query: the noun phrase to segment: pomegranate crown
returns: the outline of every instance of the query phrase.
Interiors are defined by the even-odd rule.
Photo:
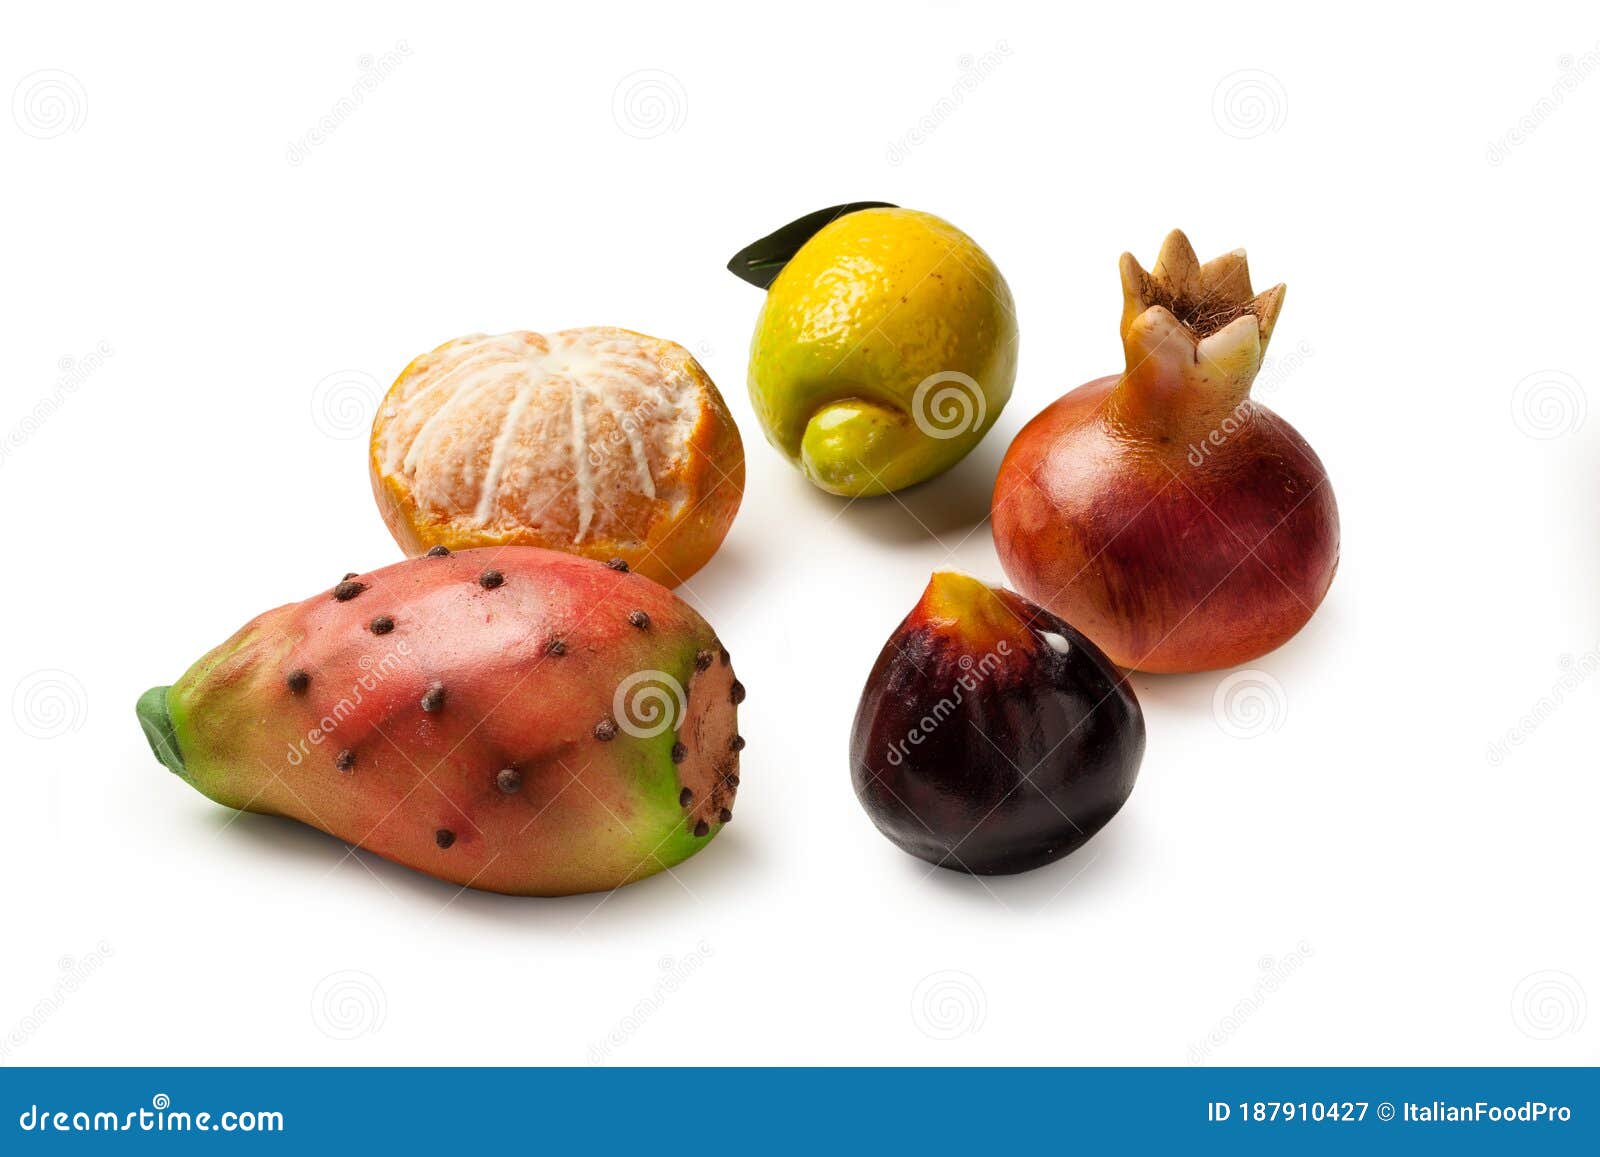
[[[1147,272],[1129,252],[1119,259],[1124,298],[1121,330],[1130,376],[1143,365],[1146,372],[1168,372],[1227,393],[1246,393],[1261,364],[1287,289],[1282,283],[1258,294],[1252,291],[1245,250],[1237,249],[1202,264],[1186,236],[1176,229],[1167,235],[1153,268]]]

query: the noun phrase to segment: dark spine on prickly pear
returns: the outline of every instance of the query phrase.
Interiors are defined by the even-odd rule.
[[[204,794],[226,806],[294,817],[352,843],[457,884],[517,894],[564,894],[613,888],[672,866],[697,851],[732,817],[741,748],[735,707],[744,694],[713,631],[687,604],[647,577],[578,557],[525,546],[445,552],[346,579],[316,597],[262,614],[203,658],[171,688],[154,688],[138,702],[140,722],[159,760]]]

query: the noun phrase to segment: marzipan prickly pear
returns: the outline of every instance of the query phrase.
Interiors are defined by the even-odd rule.
[[[203,794],[227,807],[292,817],[405,865],[460,885],[513,894],[558,895],[615,888],[677,864],[704,846],[731,816],[743,740],[736,732],[736,707],[745,694],[718,639],[702,618],[667,589],[625,568],[531,547],[445,550],[345,580],[307,601],[266,612],[200,660],[174,686],[153,688],[140,699],[137,712],[159,759]]]

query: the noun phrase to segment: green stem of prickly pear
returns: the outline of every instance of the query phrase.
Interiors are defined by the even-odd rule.
[[[168,686],[157,686],[146,691],[137,702],[136,711],[148,742],[159,761],[174,773],[187,780],[188,776],[167,704]]]

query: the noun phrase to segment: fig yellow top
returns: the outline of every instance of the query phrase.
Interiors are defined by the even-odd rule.
[[[769,441],[823,489],[840,495],[865,496],[902,489],[945,471],[966,455],[992,426],[1012,392],[1019,339],[1010,288],[988,255],[967,235],[934,215],[900,208],[872,208],[846,214],[818,231],[786,265],[769,289],[752,342],[748,383],[753,405]]]
[[[387,394],[373,422],[370,463],[375,494],[391,531],[409,555],[437,546],[535,545],[608,561],[617,557],[651,578],[673,586],[702,566],[724,538],[743,493],[742,443],[722,397],[695,358],[677,344],[617,328],[591,327],[545,335],[531,332],[468,336],[445,344],[409,364]]]

